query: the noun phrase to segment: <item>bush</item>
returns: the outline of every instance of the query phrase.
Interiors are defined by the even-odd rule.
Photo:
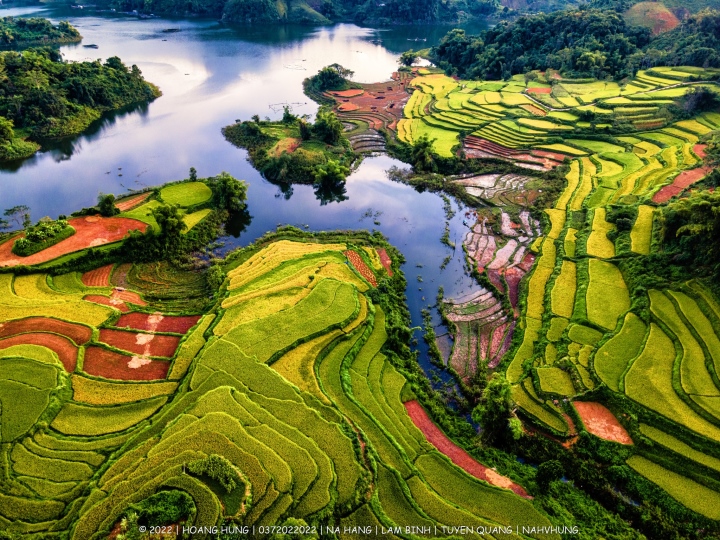
[[[20,256],[28,256],[43,250],[71,236],[75,233],[75,229],[65,220],[59,220],[55,221],[49,220],[47,221],[42,221],[33,227],[27,229],[24,238],[17,239],[12,248],[13,253]]]
[[[191,473],[198,476],[206,476],[216,481],[229,493],[236,489],[239,485],[243,483],[238,473],[230,461],[219,455],[213,454],[204,459],[192,462],[187,465],[187,470]]]
[[[551,460],[542,463],[537,467],[536,481],[538,485],[542,490],[546,490],[549,486],[551,482],[559,480],[564,476],[564,469],[561,463],[557,460]]]
[[[156,526],[174,524],[195,513],[195,506],[192,498],[185,491],[180,491],[173,490],[159,492],[139,503],[130,507],[134,511],[138,513],[138,522],[145,525]]]

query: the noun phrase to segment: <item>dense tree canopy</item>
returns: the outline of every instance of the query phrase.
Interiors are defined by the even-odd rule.
[[[469,15],[482,15],[493,13],[500,4],[498,0],[386,0],[379,2],[372,0],[357,1],[353,0],[196,0],[189,2],[182,0],[101,0],[103,4],[109,5],[123,11],[136,10],[149,13],[184,14],[189,13],[222,17],[225,21],[244,22],[276,22],[281,23],[292,22],[325,24],[336,21],[377,22],[391,22],[396,23],[450,21],[458,20]]]
[[[137,66],[127,67],[116,57],[111,57],[105,62],[64,62],[57,51],[45,48],[27,50],[21,53],[11,51],[0,53],[0,117],[12,121],[15,129],[21,128],[34,137],[56,137],[79,133],[92,121],[100,117],[101,112],[118,108],[134,103],[148,101],[159,95],[159,91],[146,82]]]
[[[612,9],[585,8],[522,17],[513,22],[505,22],[476,36],[467,36],[463,30],[451,30],[431,52],[432,59],[441,66],[467,78],[492,79],[507,78],[514,74],[551,68],[571,76],[604,78],[608,76],[618,79],[634,75],[638,69],[662,65],[689,65],[703,67],[720,67],[720,12],[709,10],[703,11],[685,21],[674,30],[652,37],[648,29],[628,25],[620,13]]]
[[[432,58],[441,66],[456,69],[461,76],[470,78],[499,79],[536,69],[554,68],[566,73],[599,77],[608,76],[623,77],[631,74],[631,66],[627,61],[630,56],[637,53],[650,42],[650,32],[646,29],[628,26],[620,15],[612,11],[592,10],[573,10],[523,17],[512,23],[502,23],[478,36],[467,36],[463,30],[452,30],[432,52]]]
[[[28,18],[0,17],[0,47],[16,47],[31,44],[41,44],[68,43],[80,41],[82,37],[78,31],[67,22],[62,20],[56,27],[49,20],[42,18]]]

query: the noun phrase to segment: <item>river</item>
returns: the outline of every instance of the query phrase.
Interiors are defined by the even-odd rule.
[[[164,95],[150,104],[102,118],[84,135],[52,143],[51,148],[17,165],[0,169],[0,199],[3,208],[24,204],[30,207],[34,221],[45,215],[53,217],[95,204],[99,192],[119,194],[187,177],[189,167],[195,167],[202,178],[224,171],[249,183],[248,198],[251,221],[239,235],[222,238],[227,247],[244,246],[280,224],[291,224],[307,230],[377,228],[404,254],[408,302],[414,326],[422,325],[421,309],[434,303],[440,285],[449,296],[468,293],[475,285],[465,271],[461,244],[466,230],[461,209],[453,202],[455,217],[450,220],[450,238],[457,246],[454,251],[440,242],[446,222],[442,198],[387,180],[386,169],[404,164],[386,156],[367,157],[348,179],[343,201],[318,200],[311,186],[294,186],[291,194],[264,180],[248,163],[245,152],[227,143],[219,130],[237,119],[248,119],[255,114],[277,120],[282,114],[282,104],[290,104],[294,113],[313,115],[318,107],[302,93],[302,80],[327,64],[338,63],[355,72],[355,82],[385,81],[396,68],[399,52],[431,46],[447,32],[448,26],[412,26],[384,29],[362,28],[348,23],[325,27],[279,26],[229,26],[214,20],[167,18],[140,19],[123,14],[95,13],[75,8],[39,6],[0,9],[0,16],[44,16],[54,21],[69,20],[84,36],[82,43],[60,47],[65,60],[79,61],[118,56],[128,65],[137,64],[147,80],[159,86]],[[430,369],[420,331],[416,332],[422,367]],[[443,271],[440,265],[448,254],[454,257]],[[481,30],[482,22],[467,31]],[[374,217],[364,217],[370,210]]]

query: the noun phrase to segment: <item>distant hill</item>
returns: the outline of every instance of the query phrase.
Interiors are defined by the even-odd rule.
[[[443,21],[454,22],[473,16],[479,16],[494,13],[499,6],[499,0],[385,0],[381,2],[373,0],[360,1],[352,0],[195,0],[191,2],[184,0],[101,0],[102,4],[123,11],[136,10],[143,13],[186,15],[190,14],[221,17],[226,22],[246,22],[327,24],[339,21],[351,21],[359,23],[386,23],[390,24],[427,23]]]
[[[633,25],[648,28],[655,35],[671,30],[678,26],[680,22],[677,16],[662,3],[656,2],[641,2],[632,6],[629,10],[625,12],[624,17],[627,23]]]

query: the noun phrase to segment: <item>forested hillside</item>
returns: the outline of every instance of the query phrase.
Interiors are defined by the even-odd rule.
[[[65,136],[80,133],[93,121],[100,118],[102,112],[153,99],[159,95],[159,90],[145,81],[137,66],[126,67],[118,57],[111,57],[105,62],[64,62],[57,51],[47,48],[25,50],[21,53],[9,51],[0,54],[0,159],[15,159],[31,155],[39,148],[33,143],[27,143],[24,138],[36,139]]]
[[[0,17],[0,47],[4,48],[21,46],[31,44],[50,44],[79,42],[82,38],[81,34],[65,20],[54,26],[48,19],[38,18],[26,18]]]
[[[353,21],[361,23],[400,23],[450,21],[460,20],[470,15],[483,15],[494,12],[499,5],[498,0],[386,0],[386,2],[342,0],[198,0],[191,2],[176,0],[110,0],[109,4],[119,10],[172,14],[193,14],[217,16],[232,22],[293,22],[326,24],[337,21]]]
[[[487,79],[506,78],[533,70],[554,69],[567,76],[623,79],[632,76],[640,69],[663,65],[681,64],[702,67],[720,67],[720,12],[706,10],[687,19],[674,29],[653,37],[649,29],[629,24],[623,16],[615,10],[581,9],[521,17],[512,23],[504,22],[477,36],[467,36],[462,30],[452,30],[431,53],[432,60],[442,67],[456,72],[463,77]]]

